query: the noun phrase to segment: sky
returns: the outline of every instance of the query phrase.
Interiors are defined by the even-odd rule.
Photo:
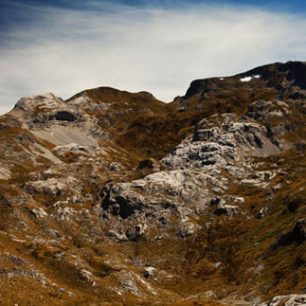
[[[169,102],[179,95],[183,95],[193,79],[231,75],[265,64],[293,60],[306,60],[306,1],[250,0],[132,0],[0,0],[0,114],[9,111],[21,97],[50,92],[65,99],[85,89],[101,86],[109,86],[133,92],[148,91],[162,101]]]

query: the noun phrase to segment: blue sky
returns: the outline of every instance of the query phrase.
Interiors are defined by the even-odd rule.
[[[10,6],[17,2],[26,4],[55,6],[65,8],[78,8],[87,9],[94,8],[96,3],[110,3],[123,4],[136,7],[138,6],[157,7],[171,8],[176,7],[184,7],[192,5],[223,5],[246,6],[253,6],[272,10],[292,12],[306,12],[306,2],[303,0],[291,0],[293,1],[285,0],[244,0],[114,0],[110,1],[104,0],[97,0],[93,1],[89,0],[38,0],[16,1],[2,0],[0,3],[1,8]]]
[[[256,66],[272,62],[294,60],[306,60],[306,1],[298,0],[289,1],[237,0],[170,0],[166,1],[122,0],[82,0],[0,0],[0,113],[10,110],[20,97],[47,92],[66,98],[86,88],[105,85],[135,92],[145,90],[152,92],[156,97],[169,102],[177,95],[183,95],[192,79],[237,73]]]

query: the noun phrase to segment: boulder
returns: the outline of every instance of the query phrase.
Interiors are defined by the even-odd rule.
[[[33,194],[43,194],[53,196],[58,196],[65,193],[70,189],[71,189],[73,183],[75,183],[75,179],[71,177],[67,177],[69,178],[60,179],[54,178],[49,178],[45,180],[30,181],[24,185],[25,190]]]
[[[269,214],[270,210],[268,207],[264,207],[262,208],[257,212],[255,217],[258,219],[259,219],[263,218]]]
[[[48,216],[47,212],[42,208],[35,208],[31,210],[31,211],[37,219],[38,218],[43,218]]]
[[[240,214],[240,210],[237,206],[220,203],[220,204],[217,205],[217,207],[214,212],[215,215],[219,216],[223,215],[232,216]]]
[[[107,212],[115,216],[119,216],[124,219],[125,219],[138,212],[143,210],[144,205],[143,203],[145,202],[141,195],[128,189],[128,185],[121,184],[119,190],[115,190],[117,186],[113,187],[110,184],[102,189],[99,194],[101,201],[101,206],[104,212]]]
[[[146,231],[147,227],[147,225],[145,224],[137,224],[136,226],[132,228],[128,228],[126,232],[126,236],[129,241],[133,241],[135,242],[141,239],[142,235],[143,237]]]
[[[56,147],[52,149],[52,152],[59,157],[64,157],[68,155],[69,154],[81,156],[90,156],[93,154],[92,152],[87,146],[78,144],[76,143],[69,143],[71,144],[56,146]]]
[[[146,278],[152,277],[156,272],[156,268],[154,267],[148,266],[144,268],[143,276]]]

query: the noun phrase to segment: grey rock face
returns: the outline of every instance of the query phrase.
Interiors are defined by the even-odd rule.
[[[142,237],[154,229],[162,233],[164,229],[168,229],[173,222],[168,222],[172,218],[177,219],[178,228],[174,229],[179,237],[185,238],[197,232],[198,226],[196,221],[203,213],[207,213],[211,206],[210,199],[217,195],[221,196],[219,202],[215,203],[213,212],[217,216],[223,216],[233,217],[241,213],[238,203],[226,195],[229,179],[238,179],[246,184],[259,186],[275,174],[261,175],[259,171],[255,180],[253,167],[248,161],[248,156],[266,156],[280,151],[279,147],[273,143],[265,126],[260,123],[242,119],[233,114],[222,114],[224,115],[206,118],[198,123],[194,133],[190,135],[170,153],[161,160],[161,164],[164,170],[148,175],[142,179],[136,180],[126,183],[118,183],[107,187],[101,192],[103,216],[109,222],[115,218],[124,219],[124,231],[129,240],[135,240]],[[146,231],[140,235],[136,228],[140,220],[145,225]],[[222,171],[228,171],[228,176],[222,175]]]
[[[248,110],[247,114],[250,118],[263,121],[268,121],[280,119],[284,118],[285,116],[289,114],[289,108],[288,104],[283,101],[278,100],[272,101],[261,100],[257,100],[250,104]]]

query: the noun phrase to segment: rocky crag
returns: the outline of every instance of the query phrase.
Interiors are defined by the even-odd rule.
[[[152,305],[306,305],[306,156],[306,62],[290,62],[263,66],[235,76],[205,79],[192,82],[185,95],[168,104],[158,101],[148,92],[131,93],[105,87],[86,90],[65,101],[50,94],[19,99],[12,111],[0,118],[0,305]]]

